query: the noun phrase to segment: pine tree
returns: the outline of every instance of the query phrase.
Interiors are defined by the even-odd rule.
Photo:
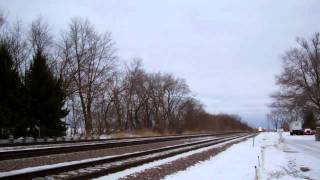
[[[32,118],[32,122],[40,128],[40,137],[55,136],[60,136],[65,134],[66,128],[66,124],[60,119],[67,115],[68,111],[64,109],[65,97],[65,92],[62,86],[62,80],[56,79],[47,64],[47,57],[43,54],[41,50],[37,50],[36,54],[34,55],[32,64],[28,73],[26,81],[28,90],[30,94],[31,100],[30,106]],[[35,129],[32,130],[35,132]]]
[[[26,131],[27,122],[25,118],[25,114],[26,110],[24,102],[24,96],[23,85],[17,71],[14,68],[12,57],[9,52],[7,44],[5,42],[1,42],[0,45],[0,106],[0,137],[3,138],[8,137],[9,134],[12,134],[16,136],[25,135]]]

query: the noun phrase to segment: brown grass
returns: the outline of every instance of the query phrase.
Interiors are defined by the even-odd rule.
[[[134,130],[136,131],[126,132],[118,132],[110,134],[111,138],[121,138],[132,137],[136,137],[153,136],[169,135],[171,134],[166,133],[160,133],[155,131],[149,130]]]
[[[185,131],[180,134],[174,133],[176,132],[168,131],[161,131],[161,132],[148,129],[143,129],[141,130],[127,131],[115,132],[109,135],[110,138],[119,138],[136,137],[154,136],[175,135],[179,135],[194,134],[201,134],[212,133],[214,132],[206,131]],[[221,132],[230,132],[228,131],[218,131]],[[216,131],[215,133],[217,133]]]

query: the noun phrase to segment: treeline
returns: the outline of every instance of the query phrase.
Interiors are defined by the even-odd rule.
[[[14,26],[14,29],[1,29],[0,44],[0,133],[0,137],[2,138],[12,134],[17,137],[22,136],[60,136],[64,135],[67,128],[65,122],[61,121],[69,112],[65,107],[66,93],[63,87],[63,79],[55,77],[52,70],[48,65],[49,54],[45,51],[44,42],[39,41],[39,37],[44,35],[39,25],[33,22],[28,37],[28,41],[22,39],[22,33],[19,26]]]
[[[143,129],[149,129],[159,131],[181,132],[187,130],[250,130],[249,126],[241,121],[238,116],[226,115],[211,115],[205,112],[201,103],[192,96],[189,88],[185,81],[170,74],[156,73],[147,73],[142,66],[142,60],[135,59],[123,66],[115,53],[116,47],[110,33],[98,33],[89,21],[77,18],[72,19],[67,29],[57,39],[50,33],[47,23],[40,18],[33,21],[29,30],[18,23],[12,24],[7,22],[2,17],[1,35],[1,53],[5,54],[0,57],[1,78],[0,123],[2,137],[12,133],[16,136],[26,135],[39,136],[54,136],[63,135],[67,128],[70,134],[102,134],[120,131],[129,131]]]
[[[310,128],[315,129],[316,125],[316,120],[320,119],[320,34],[316,33],[309,39],[297,38],[297,43],[295,47],[290,49],[283,54],[282,72],[276,78],[276,82],[280,89],[272,95],[273,101],[270,105],[270,113],[267,115],[268,119],[275,128],[286,126],[293,121],[303,121],[305,128]]]
[[[195,131],[193,130],[199,131],[203,131],[207,132],[214,131],[249,131],[254,130],[246,124],[241,121],[241,117],[237,115],[223,114],[219,114],[215,115],[203,112],[200,112],[196,117],[192,116],[191,117],[193,118],[187,117],[186,116],[186,121],[185,126],[186,130]],[[199,124],[199,119],[201,120]]]

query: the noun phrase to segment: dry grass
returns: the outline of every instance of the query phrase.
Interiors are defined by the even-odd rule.
[[[170,135],[172,135],[172,133],[168,133],[166,132],[162,133],[150,130],[134,130],[136,131],[128,132],[118,132],[111,134],[110,133],[111,138],[121,138],[132,137],[136,137],[153,136]]]
[[[214,132],[206,131],[199,131],[201,130],[195,131],[185,131],[180,134],[174,133],[176,132],[168,131],[162,131],[162,132],[150,130],[151,129],[142,129],[144,130],[139,130],[129,131],[131,132],[127,131],[115,132],[113,133],[108,135],[108,138],[121,138],[134,137],[138,137],[155,136],[173,135],[179,135],[184,134],[182,135],[191,134],[201,134],[212,133]],[[221,132],[229,132],[227,131],[218,131]]]

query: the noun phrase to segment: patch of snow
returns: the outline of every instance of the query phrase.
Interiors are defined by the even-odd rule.
[[[232,146],[225,151],[213,157],[206,161],[198,163],[194,166],[188,168],[187,170],[178,172],[175,174],[165,177],[166,180],[174,179],[175,180],[199,179],[203,180],[210,179],[241,179],[245,180],[250,179],[255,179],[257,175],[261,179],[319,179],[320,175],[320,142],[316,142],[313,136],[291,136],[287,133],[282,133],[282,140],[280,140],[279,133],[262,133],[255,138],[253,144],[253,138]],[[304,172],[300,169],[305,167],[311,170]],[[255,170],[255,166],[257,167],[257,171]]]
[[[226,142],[215,145],[210,146],[208,147],[202,148],[184,153],[167,158],[148,163],[145,164],[137,167],[126,169],[126,170],[111,174],[97,178],[97,180],[101,180],[118,179],[135,173],[140,172],[147,169],[159,166],[164,164],[169,163],[178,159],[183,158],[189,156],[193,154],[200,153],[204,151],[206,151],[210,149],[219,147],[231,142],[241,139],[246,138],[244,137],[240,138],[239,138]]]
[[[109,135],[101,135],[100,134],[99,139],[110,139],[112,137]]]

